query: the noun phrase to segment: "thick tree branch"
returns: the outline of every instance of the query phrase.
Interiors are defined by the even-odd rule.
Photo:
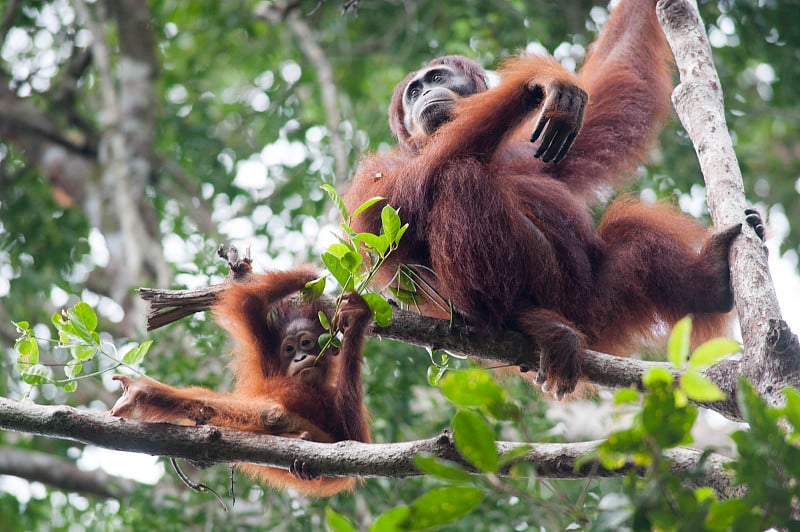
[[[490,334],[479,334],[471,327],[395,308],[391,323],[386,327],[373,326],[368,332],[369,336],[400,341],[412,345],[442,349],[476,358],[534,371],[539,369],[539,355],[528,336],[508,330]],[[165,290],[146,288],[139,288],[139,296],[150,302],[151,308],[147,318],[147,329],[152,330],[197,312],[208,310],[216,299],[216,294],[225,289],[225,284],[192,290]],[[670,364],[625,358],[587,350],[583,366],[585,380],[607,388],[642,387],[642,377],[647,370],[654,367],[660,367],[672,372],[678,381],[680,375]],[[728,382],[728,375],[734,381],[738,371],[738,362],[726,361],[711,368],[708,373],[714,380],[724,384]],[[700,404],[740,422],[741,416],[733,394],[728,400]],[[335,302],[332,297],[322,296],[328,311],[333,313]],[[296,301],[299,305],[303,301],[298,297]]]
[[[65,491],[78,492],[101,497],[112,497],[117,498],[127,496],[134,490],[135,482],[112,476],[100,470],[92,471],[85,471],[78,468],[73,462],[45,453],[3,446],[0,450],[0,475],[12,475],[31,481],[38,481]]]
[[[742,222],[746,203],[742,178],[725,119],[721,84],[715,69],[709,43],[694,0],[661,0],[658,4],[658,15],[676,59],[681,81],[672,96],[675,108],[695,147],[707,187],[709,209],[715,224],[721,226]],[[783,397],[779,390],[786,386],[797,386],[800,375],[800,348],[796,337],[782,319],[774,287],[768,269],[766,251],[760,240],[750,228],[744,227],[744,237],[734,242],[731,257],[731,275],[744,344],[744,353],[739,369],[771,405],[781,404]],[[730,372],[722,389],[734,390],[738,376]]]
[[[328,444],[252,433],[211,426],[189,427],[160,423],[143,423],[80,410],[65,406],[41,406],[0,398],[0,428],[67,439],[112,449],[187,459],[205,464],[247,462],[286,468],[299,456],[312,470],[323,476],[350,476],[403,478],[422,474],[413,464],[413,458],[422,452],[469,467],[458,455],[451,436],[448,432],[430,439],[388,444],[367,444],[351,441]],[[632,463],[618,470],[604,469],[597,460],[587,460],[577,469],[576,462],[595,452],[599,441],[566,444],[530,444],[530,452],[508,464],[501,474],[506,474],[513,464],[530,463],[539,477],[564,479],[621,476],[635,467]],[[712,454],[705,464],[703,477],[696,482],[714,488],[723,497],[732,496],[734,488],[723,467],[730,459]],[[701,464],[702,452],[690,449],[676,449],[668,453],[676,471],[688,473]],[[498,451],[502,457],[526,444],[510,442],[497,442]]]

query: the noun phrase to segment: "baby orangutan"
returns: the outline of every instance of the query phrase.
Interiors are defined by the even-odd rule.
[[[343,335],[340,348],[331,347],[320,357],[319,336],[325,332],[318,319],[318,311],[325,311],[320,299],[304,302],[288,298],[320,275],[312,268],[299,268],[292,271],[245,275],[242,282],[233,283],[220,293],[212,309],[215,319],[236,339],[237,347],[231,364],[235,377],[235,387],[231,393],[223,394],[199,387],[177,389],[146,378],[134,379],[120,374],[113,377],[122,383],[124,393],[111,410],[112,415],[149,422],[172,422],[215,425],[261,433],[327,443],[349,440],[370,442],[370,435],[362,402],[361,359],[365,334],[371,322],[371,311],[362,297],[354,292],[347,293],[334,323]],[[354,487],[354,478],[318,478],[299,460],[288,470],[251,464],[237,464],[238,468],[276,488],[293,488],[306,495],[328,496]]]

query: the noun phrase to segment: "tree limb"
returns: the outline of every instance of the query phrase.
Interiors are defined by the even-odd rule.
[[[162,423],[144,423],[76,409],[66,406],[44,406],[20,402],[0,397],[0,428],[72,440],[111,449],[180,458],[205,464],[244,462],[287,468],[300,455],[315,473],[324,476],[349,476],[401,478],[422,475],[412,461],[420,452],[458,463],[475,472],[457,453],[451,434],[447,431],[434,438],[399,443],[371,444],[350,441],[327,444],[253,433],[212,426],[189,427]],[[513,465],[524,463],[532,465],[538,477],[567,479],[622,476],[636,467],[632,462],[617,470],[606,470],[596,459],[583,460],[595,451],[599,442],[592,441],[567,444],[496,442],[501,458],[526,444],[530,450],[524,455],[511,461],[500,473],[506,476]],[[704,463],[702,477],[695,482],[714,488],[721,497],[734,495],[734,488],[723,466],[731,460],[713,453]],[[703,463],[701,451],[681,448],[667,452],[667,456],[674,461],[675,471],[689,473]]]
[[[107,498],[118,498],[127,496],[134,490],[135,482],[110,475],[101,470],[89,471],[81,470],[72,462],[47,453],[10,447],[1,447],[0,452],[0,475],[11,475],[31,481],[38,481],[62,490],[87,494]]]
[[[374,325],[368,330],[368,335],[383,339],[390,339],[417,346],[442,349],[479,359],[495,362],[509,366],[519,366],[522,371],[537,371],[539,367],[539,355],[529,336],[509,330],[488,334],[479,333],[469,326],[440,319],[424,316],[395,307],[391,323],[385,327]],[[205,288],[190,290],[165,290],[140,287],[138,294],[152,306],[147,318],[147,329],[152,330],[197,312],[208,310],[216,299],[216,294],[225,289],[226,283]],[[614,388],[635,387],[642,390],[642,377],[649,368],[660,367],[672,372],[677,383],[681,375],[669,363],[645,361],[586,350],[583,368],[585,380],[599,386]],[[708,374],[717,383],[734,382],[739,373],[737,361],[725,361],[709,369]],[[733,420],[741,421],[741,415],[733,394],[727,400],[698,404],[718,412]],[[331,313],[335,310],[335,299],[328,296],[321,296],[327,311]],[[303,304],[298,295],[294,301],[298,304]]]

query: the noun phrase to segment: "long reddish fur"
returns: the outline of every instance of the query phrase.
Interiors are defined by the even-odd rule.
[[[612,202],[596,230],[588,208],[606,192],[624,183],[655,141],[657,129],[669,112],[669,96],[672,86],[669,48],[655,15],[655,0],[622,0],[590,50],[585,64],[575,77],[550,58],[528,56],[507,60],[500,69],[500,85],[461,100],[456,115],[428,138],[415,138],[404,131],[399,97],[408,78],[398,86],[390,109],[392,129],[401,142],[394,151],[365,158],[344,198],[350,212],[370,197],[383,196],[410,226],[399,251],[385,267],[380,281],[387,284],[399,264],[420,265],[436,274],[427,280],[473,324],[489,327],[513,326],[554,345],[568,345],[572,340],[560,337],[564,324],[577,328],[586,347],[625,355],[637,342],[688,313],[695,312],[695,341],[723,332],[727,324],[728,296],[727,247],[734,231],[712,246],[706,229],[666,204],[649,205],[626,198]],[[537,102],[532,102],[526,87],[575,82],[590,95],[583,126],[567,158],[555,166],[536,159],[530,139]],[[354,230],[376,232],[381,226],[379,204],[352,221]],[[434,306],[423,306],[423,312],[442,316]]]
[[[199,387],[177,389],[146,378],[137,380],[120,377],[127,392],[112,410],[111,414],[153,422],[205,423],[255,432],[305,438],[324,443],[348,440],[371,441],[362,400],[360,369],[365,332],[370,320],[369,309],[359,309],[354,323],[344,333],[341,346],[328,371],[328,381],[322,386],[315,386],[282,374],[279,358],[284,325],[298,319],[307,319],[316,324],[322,307],[318,300],[307,303],[287,301],[286,297],[296,293],[309,281],[318,278],[319,273],[311,268],[298,268],[290,271],[248,275],[245,282],[233,282],[220,293],[212,309],[215,319],[227,329],[237,344],[231,363],[234,371],[235,385],[232,392],[223,394]],[[301,479],[284,469],[250,464],[236,464],[242,471],[278,489],[292,488],[305,495],[328,496],[354,487],[355,479],[326,477],[310,480]]]

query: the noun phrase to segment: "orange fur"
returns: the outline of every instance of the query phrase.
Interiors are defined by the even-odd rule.
[[[221,394],[199,387],[176,389],[146,378],[136,380],[120,375],[114,377],[123,383],[124,394],[111,411],[112,415],[153,422],[176,422],[186,424],[209,424],[268,434],[329,443],[350,439],[369,443],[370,436],[362,401],[360,366],[365,334],[371,315],[366,303],[357,294],[350,294],[340,311],[345,326],[340,351],[327,353],[316,367],[325,374],[322,385],[311,384],[298,377],[287,376],[281,361],[280,347],[289,324],[301,324],[302,328],[311,327],[316,337],[323,332],[316,313],[324,309],[317,300],[307,303],[290,301],[285,298],[298,291],[319,275],[314,269],[299,268],[291,271],[248,276],[243,283],[232,284],[220,294],[213,308],[214,316],[230,333],[238,343],[232,362],[236,381],[232,393]],[[251,464],[236,464],[239,469],[277,489],[293,488],[306,495],[327,496],[353,488],[355,481],[351,478],[331,478],[303,479],[283,469]]]

